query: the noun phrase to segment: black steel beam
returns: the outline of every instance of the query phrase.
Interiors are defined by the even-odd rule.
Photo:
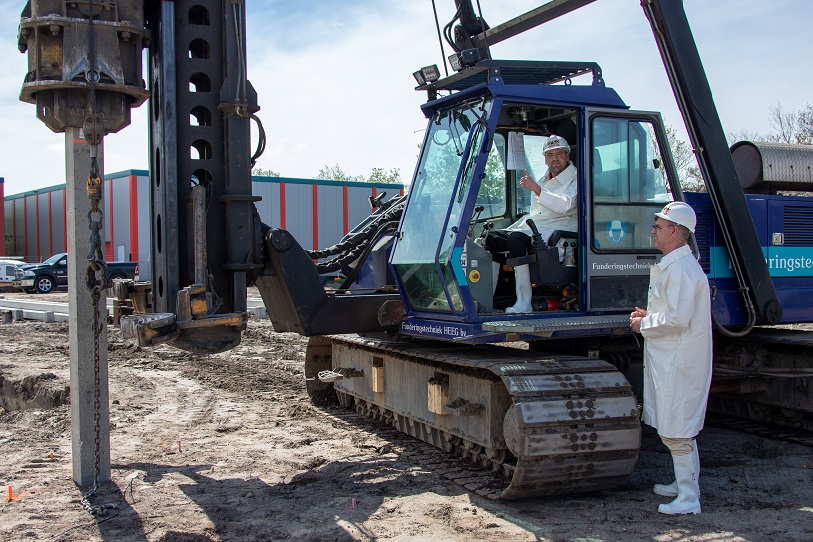
[[[483,48],[500,42],[585,6],[596,0],[554,0],[537,8],[477,35],[471,38],[475,48]]]
[[[741,187],[710,88],[681,0],[643,0],[642,5],[649,20],[695,152],[727,246],[735,273],[743,278],[756,309],[758,323],[776,324],[781,320],[782,312],[755,227]]]
[[[260,237],[251,186],[250,115],[258,110],[255,92],[246,78],[245,47],[245,3],[220,0],[167,0],[150,3],[148,14],[153,37],[150,53],[150,77],[153,93],[150,106],[150,172],[151,178],[154,305],[156,311],[175,313],[177,292],[196,282],[195,263],[195,241],[205,234],[194,227],[191,192],[194,185],[205,186],[206,291],[211,293],[214,313],[245,312],[247,274],[260,268]]]
[[[152,94],[149,101],[150,184],[151,220],[151,266],[153,287],[153,307],[155,312],[175,313],[176,294],[180,287],[179,255],[178,242],[179,235],[178,172],[177,156],[178,152],[175,99],[176,94],[175,51],[176,47],[175,24],[175,1],[160,1],[153,4],[148,16],[152,37],[149,55],[149,77]]]

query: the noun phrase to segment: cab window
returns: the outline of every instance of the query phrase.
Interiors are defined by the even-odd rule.
[[[483,207],[483,211],[479,214],[479,219],[487,219],[504,216],[507,212],[506,185],[506,169],[505,162],[506,150],[505,139],[502,134],[495,133],[488,157],[482,181],[477,195],[476,206]]]
[[[650,234],[653,214],[672,199],[663,160],[663,152],[653,123],[649,121],[602,117],[594,117],[591,122],[592,143],[591,182],[593,202],[593,248],[598,251],[628,250],[633,251],[652,249],[652,238]]]

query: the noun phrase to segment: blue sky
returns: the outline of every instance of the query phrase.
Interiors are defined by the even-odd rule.
[[[428,64],[442,64],[430,0],[397,1],[391,0],[318,1],[248,0],[248,72],[262,108],[259,114],[268,135],[267,149],[257,165],[291,177],[313,177],[322,166],[338,164],[351,175],[368,175],[373,167],[400,168],[404,180],[411,178],[425,123],[419,107],[426,95],[414,91],[413,71]],[[771,132],[767,110],[778,103],[788,110],[800,109],[813,100],[809,27],[813,19],[813,3],[793,0],[685,0],[685,6],[726,132]],[[667,123],[684,131],[652,34],[638,0],[598,0],[587,7],[492,47],[494,58],[538,60],[591,60],[602,65],[605,79],[633,109],[661,111]],[[6,195],[62,183],[65,179],[64,134],[54,134],[34,117],[34,106],[17,101],[26,66],[25,56],[17,51],[16,33],[23,2],[0,0],[0,67],[5,76],[0,82],[0,99],[6,143],[0,148],[0,176],[4,177]],[[105,172],[147,168],[146,105],[133,112],[133,125],[105,139]],[[484,17],[493,27],[540,5],[543,1],[481,0]],[[450,19],[455,6],[453,0],[436,0],[441,26]]]

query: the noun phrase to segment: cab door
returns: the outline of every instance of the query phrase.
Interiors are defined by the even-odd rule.
[[[68,282],[67,263],[67,254],[54,264],[54,274],[56,275],[56,279],[57,285],[62,286],[67,286]]]
[[[589,311],[631,310],[636,306],[645,307],[650,269],[663,255],[653,247],[651,231],[655,212],[674,199],[682,199],[677,178],[660,116],[656,113],[589,110],[587,116],[587,131],[589,170],[586,186],[588,192],[586,262],[585,270],[587,305]]]

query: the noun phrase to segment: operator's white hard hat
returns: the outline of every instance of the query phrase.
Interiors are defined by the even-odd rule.
[[[549,151],[561,148],[567,153],[570,153],[570,147],[566,140],[560,136],[553,134],[551,134],[545,142],[543,146],[543,154],[545,154]]]
[[[687,203],[676,201],[668,204],[659,212],[654,215],[687,228],[694,234],[696,224],[696,215],[693,209]]]

